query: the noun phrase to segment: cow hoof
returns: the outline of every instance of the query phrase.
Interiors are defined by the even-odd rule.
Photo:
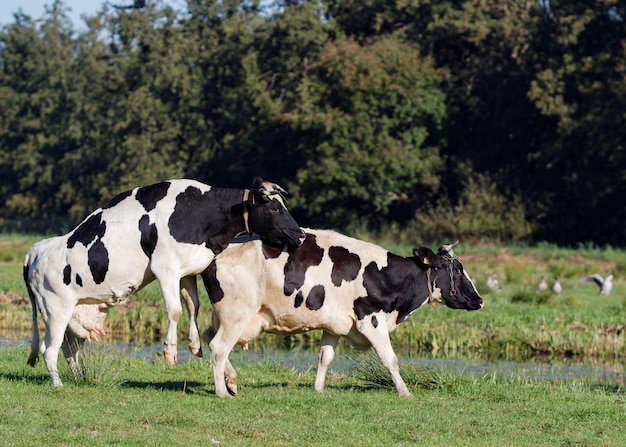
[[[203,356],[202,348],[201,347],[195,348],[191,346],[190,345],[189,349],[192,354],[198,357],[202,358]]]
[[[235,396],[237,395],[237,385],[236,380],[230,380],[226,379],[226,387],[229,394],[234,397]]]
[[[165,352],[164,353],[163,355],[165,363],[168,364],[173,365],[177,363],[177,355],[173,355],[169,353]]]

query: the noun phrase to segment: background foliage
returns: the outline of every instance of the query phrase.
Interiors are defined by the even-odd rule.
[[[580,242],[626,246],[626,169],[624,113],[626,100],[626,1],[430,0],[277,0],[272,3],[255,0],[149,0],[124,9],[109,1],[79,29],[69,21],[63,1],[55,0],[41,19],[17,13],[0,31],[0,222],[1,226],[26,229],[32,218],[50,232],[75,223],[118,191],[172,177],[191,177],[218,186],[245,187],[256,174],[284,184],[293,194],[291,205],[302,225],[330,227],[348,231],[356,229],[411,231],[412,237],[427,241],[447,236],[469,240]]]

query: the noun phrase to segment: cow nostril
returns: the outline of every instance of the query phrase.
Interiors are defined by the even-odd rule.
[[[300,236],[298,241],[299,245],[302,245],[304,242],[306,238],[306,236],[304,232],[302,232]]]

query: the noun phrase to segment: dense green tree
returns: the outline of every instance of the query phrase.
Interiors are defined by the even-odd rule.
[[[438,127],[444,115],[443,95],[439,87],[437,74],[429,60],[421,58],[416,50],[394,38],[385,38],[365,47],[350,39],[342,39],[326,45],[319,58],[306,73],[299,91],[299,100],[295,111],[287,115],[299,142],[299,167],[293,187],[297,192],[294,203],[304,208],[314,223],[344,227],[371,223],[376,225],[376,219],[383,219],[394,201],[407,200],[406,194],[418,185],[425,188],[435,188],[437,184],[437,171],[440,161],[436,147],[430,147],[425,144],[431,130]]]
[[[73,32],[60,2],[56,2],[40,26],[28,16],[18,15],[15,23],[6,27],[0,35],[0,47],[2,51],[0,66],[0,88],[2,105],[0,131],[0,172],[3,176],[1,191],[4,199],[2,205],[6,216],[33,216],[62,214],[67,212],[73,199],[60,193],[64,174],[57,169],[67,150],[75,148],[80,129],[68,112],[74,109],[78,100],[76,82],[80,74],[73,70],[73,59],[75,47]]]
[[[529,151],[529,156],[542,164],[545,173],[540,184],[545,191],[544,210],[539,236],[560,242],[591,240],[601,244],[626,244],[626,209],[623,205],[626,194],[626,130],[624,125],[626,98],[626,1],[607,0],[598,2],[576,1],[567,2],[555,1],[546,2],[542,21],[540,47],[541,57],[537,58],[537,72],[528,95],[546,118],[557,122],[554,138],[535,151]]]
[[[470,176],[487,171],[500,185],[501,193],[513,190],[520,194],[528,205],[529,217],[539,222],[536,237],[562,242],[592,239],[602,243],[625,244],[624,226],[616,223],[624,221],[623,208],[614,208],[624,193],[624,159],[621,110],[624,86],[624,2],[615,0],[595,2],[465,0],[461,1],[419,0],[357,3],[352,0],[329,0],[329,10],[345,31],[361,41],[399,32],[437,62],[436,66],[447,71],[443,86],[446,96],[447,117],[444,123],[441,150],[449,164],[443,176],[450,199],[460,198]],[[600,221],[591,216],[603,216]]]
[[[397,222],[411,229],[458,231],[466,238],[518,239],[528,237],[568,243],[579,241],[626,245],[625,207],[620,206],[626,187],[623,112],[626,95],[626,1],[614,0],[588,1],[398,0],[277,0],[271,3],[254,0],[152,0],[123,9],[110,2],[86,20],[87,30],[74,31],[61,0],[54,0],[40,21],[18,13],[0,32],[0,221],[30,217],[78,219],[120,190],[170,177],[193,177],[214,185],[243,186],[258,174],[288,186],[293,195],[291,206],[306,225],[380,228]]]
[[[259,8],[256,2],[197,0],[188,2],[190,15],[183,23],[188,42],[195,42],[195,49],[190,49],[195,55],[195,64],[200,75],[199,110],[206,127],[203,140],[194,150],[205,155],[194,160],[191,175],[215,185],[243,187],[250,182],[258,148],[255,147],[254,134],[260,118],[257,97],[262,88],[258,67],[257,54],[253,51],[254,23]]]

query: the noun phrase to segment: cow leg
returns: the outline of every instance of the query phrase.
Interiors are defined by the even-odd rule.
[[[63,385],[58,373],[57,363],[59,351],[63,343],[65,332],[68,326],[69,321],[71,317],[73,306],[69,306],[57,314],[48,316],[44,338],[42,345],[43,358],[49,373],[53,386],[58,387]]]
[[[218,397],[231,397],[231,393],[229,392],[225,378],[226,378],[226,365],[229,365],[230,372],[231,376],[234,370],[227,357],[236,343],[229,344],[228,346],[224,343],[220,342],[219,332],[213,339],[210,345],[211,353],[211,358],[213,369],[215,392]],[[236,383],[234,392],[236,392]]]
[[[224,365],[224,373],[225,385],[230,395],[235,396],[237,393],[237,387],[236,372],[229,360],[227,355]],[[219,320],[217,317],[217,312],[213,312],[212,317],[212,326],[207,329],[202,335],[202,339],[210,346],[212,341],[215,337],[217,332],[216,328],[219,328]],[[214,377],[218,377],[216,373]],[[213,362],[213,355],[212,360]]]
[[[167,318],[168,316],[168,329],[165,342],[164,353],[164,359],[167,364],[177,364],[177,323],[182,313],[182,307],[179,293],[180,283],[180,279],[171,280],[171,274],[169,279],[162,280],[158,277],[165,303]]]
[[[197,324],[197,319],[199,308],[199,302],[197,288],[196,276],[188,276],[181,279],[181,293],[185,301],[189,316],[190,323],[189,330],[189,339],[190,343],[189,348],[192,353],[193,354],[199,357],[203,356],[199,332]]]
[[[357,329],[369,340],[384,366],[390,372],[392,379],[397,391],[400,396],[410,396],[411,394],[400,374],[398,360],[392,347],[389,337],[386,322],[382,313],[365,317],[364,319],[357,322]]]
[[[227,325],[219,324],[217,330],[211,340],[209,346],[212,354],[211,358],[213,367],[215,390],[217,397],[228,397],[236,395],[237,391],[236,373],[228,359],[230,353],[239,340],[244,331],[248,328],[251,318],[244,316],[231,325]],[[205,334],[206,338],[210,337],[210,333],[208,330]],[[214,329],[216,320],[214,310]]]
[[[338,336],[326,332],[324,332],[321,341],[321,346],[319,356],[317,372],[314,387],[315,390],[323,393],[325,385],[325,379],[328,368],[334,358],[335,351],[339,338]]]

